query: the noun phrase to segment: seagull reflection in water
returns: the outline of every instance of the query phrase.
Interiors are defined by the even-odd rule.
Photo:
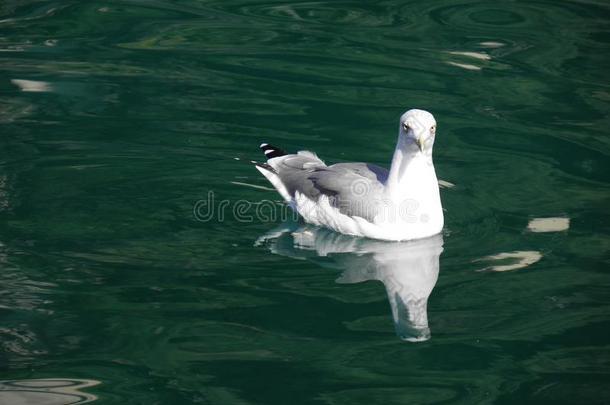
[[[288,222],[283,224],[259,238],[255,244],[266,246],[272,253],[293,258],[313,260],[324,266],[339,268],[344,271],[336,281],[343,284],[359,283],[369,280],[379,280],[385,285],[397,335],[402,340],[412,342],[426,341],[432,336],[428,325],[427,306],[428,299],[437,281],[439,269],[439,257],[443,250],[443,236],[440,234],[423,239],[401,242],[389,242],[349,236],[310,225],[302,225]],[[322,257],[330,259],[331,263],[326,260],[315,260]]]

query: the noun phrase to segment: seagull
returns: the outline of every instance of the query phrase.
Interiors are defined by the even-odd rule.
[[[291,208],[295,210],[308,223],[328,228],[339,233],[382,240],[399,241],[424,238],[441,233],[444,221],[438,182],[432,159],[433,144],[436,133],[436,122],[432,114],[424,110],[412,109],[405,112],[400,118],[398,139],[389,171],[384,168],[368,163],[339,163],[328,166],[315,153],[305,150],[292,154],[267,143],[261,143],[260,148],[267,158],[266,163],[254,162],[255,166],[270,182]]]

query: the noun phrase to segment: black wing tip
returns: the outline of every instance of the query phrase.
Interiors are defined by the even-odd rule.
[[[259,146],[261,150],[265,155],[267,159],[271,159],[276,157],[283,156],[287,154],[285,151],[280,148],[274,146],[267,143],[263,143]]]

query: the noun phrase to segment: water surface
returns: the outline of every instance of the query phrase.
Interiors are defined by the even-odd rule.
[[[610,7],[604,1],[450,1],[300,2],[231,0],[217,1],[14,1],[0,2],[0,373],[1,389],[58,380],[83,384],[78,398],[103,403],[318,404],[490,403],[605,403],[609,402],[610,342],[609,214],[610,94],[607,77],[610,31]],[[394,147],[399,115],[412,106],[433,111],[438,122],[434,164],[440,178],[456,186],[442,189],[446,223],[437,277],[426,303],[430,338],[417,342],[402,341],[395,332],[392,303],[380,278],[349,284],[336,282],[346,269],[330,266],[312,249],[306,259],[273,253],[257,240],[282,224],[280,220],[239,220],[229,212],[223,219],[196,220],[193,209],[213,191],[217,202],[279,200],[248,160],[262,158],[257,147],[264,140],[289,150],[312,149],[328,162],[364,161],[387,166]]]

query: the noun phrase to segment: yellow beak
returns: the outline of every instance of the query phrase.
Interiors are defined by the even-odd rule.
[[[424,141],[423,137],[419,137],[417,140],[417,144],[420,150],[420,152],[423,152],[424,146]]]

